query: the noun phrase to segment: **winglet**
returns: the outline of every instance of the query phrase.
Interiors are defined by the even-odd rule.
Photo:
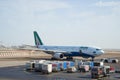
[[[43,43],[38,34],[35,30],[33,33],[34,34],[35,44],[36,46],[43,45]]]

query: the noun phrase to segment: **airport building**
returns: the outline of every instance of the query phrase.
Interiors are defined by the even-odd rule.
[[[29,57],[27,58],[31,57],[29,58],[36,57],[46,57],[47,55],[47,57],[51,55],[46,54],[43,52],[35,48],[28,46],[12,47],[7,48],[9,47],[2,47],[4,46],[0,47],[0,58],[14,58],[25,57]]]

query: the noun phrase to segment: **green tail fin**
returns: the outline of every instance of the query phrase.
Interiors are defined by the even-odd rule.
[[[43,43],[36,31],[32,32],[34,33],[35,44],[36,46],[41,45],[43,45]]]

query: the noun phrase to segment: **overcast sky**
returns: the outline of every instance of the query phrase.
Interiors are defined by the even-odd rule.
[[[0,0],[0,43],[3,44],[1,43],[8,45],[20,45],[25,44],[34,45],[33,30],[37,31],[42,39],[44,44],[49,45],[72,45],[77,46],[82,45],[97,46],[103,48],[115,48],[120,49],[120,0]]]

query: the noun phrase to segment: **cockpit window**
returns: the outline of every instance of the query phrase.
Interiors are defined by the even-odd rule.
[[[96,51],[100,50],[102,49],[96,49]]]
[[[82,49],[88,49],[88,47],[79,47]]]

